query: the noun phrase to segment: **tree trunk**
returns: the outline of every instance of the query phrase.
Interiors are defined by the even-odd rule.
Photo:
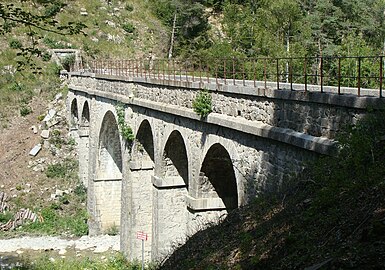
[[[175,32],[176,26],[176,22],[177,14],[175,11],[173,23],[172,32],[171,38],[169,51],[168,55],[168,59],[171,59],[172,57],[173,48]]]

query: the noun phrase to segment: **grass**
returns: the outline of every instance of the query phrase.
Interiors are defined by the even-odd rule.
[[[33,260],[25,259],[22,266],[16,269],[23,270],[59,270],[88,269],[118,270],[137,270],[141,269],[141,264],[137,261],[133,262],[129,262],[120,252],[116,254],[111,256],[104,260],[100,259],[90,258],[69,258],[52,260],[49,256],[42,256],[38,258]],[[156,265],[149,264],[144,268],[147,270],[156,269]]]

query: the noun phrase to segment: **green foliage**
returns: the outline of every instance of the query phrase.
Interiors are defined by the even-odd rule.
[[[150,0],[151,7],[154,13],[165,25],[171,29],[173,25],[175,15],[176,17],[175,41],[174,45],[175,51],[177,55],[190,56],[190,54],[199,49],[207,48],[210,42],[207,33],[209,26],[207,18],[204,13],[204,6],[200,3],[196,1],[164,0],[159,1],[157,0]]]
[[[32,113],[32,111],[31,107],[24,105],[20,108],[20,115],[24,117],[25,116],[30,115],[28,114]]]
[[[212,100],[211,95],[208,91],[204,90],[198,93],[195,99],[192,104],[192,106],[195,112],[202,118],[208,117],[207,116],[208,114],[212,112]]]
[[[119,233],[119,226],[118,226],[114,224],[114,225],[111,226],[105,230],[105,234],[110,235],[112,236],[120,234]]]
[[[63,259],[54,260],[50,260],[49,256],[43,256],[33,262],[28,262],[28,261],[24,263],[27,269],[52,270],[62,270],[85,269],[93,269],[116,270],[136,270],[141,269],[141,263],[138,261],[130,262],[125,258],[123,254],[119,253],[112,255],[106,260],[93,259],[88,257],[86,258],[78,258],[70,257]],[[146,270],[156,269],[156,265],[150,264],[145,267]]]
[[[132,23],[128,22],[122,25],[123,30],[127,32],[128,33],[134,33],[135,31],[135,27]]]
[[[125,121],[125,111],[123,106],[120,102],[118,105],[117,103],[116,110],[117,114],[118,122],[119,129],[122,136],[126,141],[126,142],[131,143],[134,141],[135,137],[131,128],[131,127],[128,126]]]
[[[13,49],[21,49],[23,46],[20,40],[14,39],[12,39],[9,43],[9,47]]]
[[[49,178],[61,178],[63,179],[76,178],[76,173],[78,166],[78,164],[76,160],[67,159],[62,162],[63,163],[52,164],[48,166],[45,172],[46,172],[46,176]]]
[[[132,12],[134,9],[134,7],[129,3],[128,2],[125,6],[125,10],[129,11],[127,12]]]
[[[58,1],[53,1],[53,2],[49,4],[49,5],[45,7],[44,16],[48,17],[52,17],[56,16],[65,5],[62,3]]]
[[[85,26],[83,23],[71,21],[64,23],[60,23],[55,17],[64,5],[60,1],[55,1],[48,5],[45,3],[37,3],[34,9],[30,9],[23,5],[22,1],[12,3],[0,3],[0,35],[10,35],[13,31],[17,32],[20,28],[29,38],[30,42],[24,47],[16,46],[18,51],[16,60],[17,64],[17,70],[22,71],[30,70],[37,74],[42,72],[36,61],[43,55],[42,48],[38,46],[40,41],[43,37],[43,32],[48,32],[60,35],[73,35],[81,33]]]
[[[65,57],[65,58],[61,60],[61,63],[64,69],[68,70],[66,71],[71,71],[73,68],[75,61],[76,57],[75,59],[75,54],[71,54]]]

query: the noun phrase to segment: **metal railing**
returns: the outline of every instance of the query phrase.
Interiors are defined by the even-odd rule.
[[[241,85],[250,87],[283,89],[307,91],[332,92],[339,94],[350,93],[358,96],[366,95],[382,97],[384,69],[384,56],[359,56],[357,57],[339,57],[273,58],[218,58],[175,60],[161,59],[102,60],[90,61],[85,64],[87,70],[97,74],[125,77],[138,77],[146,79],[168,80],[192,82],[200,82],[215,83],[219,85]]]

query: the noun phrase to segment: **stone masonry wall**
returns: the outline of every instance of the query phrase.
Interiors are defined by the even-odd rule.
[[[210,153],[212,160],[219,157],[210,149],[225,149],[227,163],[234,172],[233,179],[229,179],[236,189],[237,207],[242,206],[261,193],[277,191],[292,175],[301,171],[305,163],[319,156],[322,151],[314,150],[312,143],[331,148],[331,140],[344,124],[352,124],[366,112],[359,99],[346,98],[349,102],[338,96],[316,96],[287,92],[271,92],[261,95],[235,87],[219,91],[211,87],[214,113],[203,121],[192,112],[191,105],[197,93],[197,89],[156,85],[126,80],[75,74],[70,79],[71,98],[75,98],[79,92],[91,94],[90,106],[89,183],[89,211],[101,229],[113,223],[105,209],[115,208],[111,214],[114,218],[121,217],[121,249],[130,259],[141,258],[141,246],[135,235],[138,230],[150,234],[145,246],[145,255],[147,260],[161,259],[171,251],[175,245],[209,224],[217,223],[225,217],[228,211],[224,202],[208,178],[203,176],[202,169],[205,158]],[[143,151],[132,152],[121,143],[122,181],[96,181],[99,135],[104,115],[109,111],[114,112],[117,101],[126,104],[126,122],[136,133],[144,121],[150,125],[147,130],[153,141],[143,140],[141,148],[154,150],[154,157],[143,156]],[[210,168],[210,172],[220,171],[224,168]],[[112,137],[106,133],[105,142]]]

